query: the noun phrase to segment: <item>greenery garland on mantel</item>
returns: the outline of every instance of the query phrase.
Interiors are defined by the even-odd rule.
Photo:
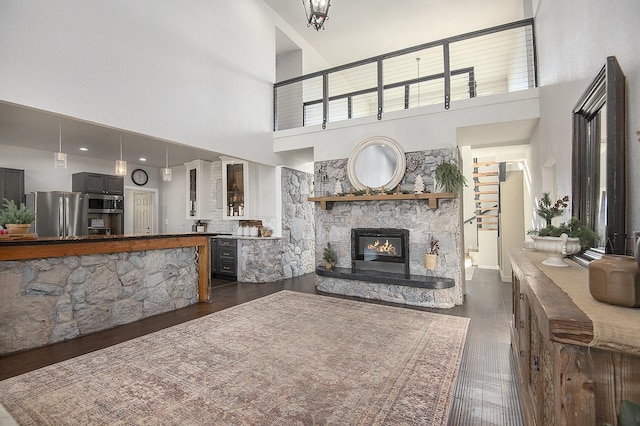
[[[397,192],[385,191],[383,188],[377,191],[369,188],[369,192],[365,191],[353,191],[349,193],[342,193],[329,196],[313,197],[309,197],[307,201],[316,202],[320,202],[322,210],[331,208],[330,202],[368,201],[385,200],[385,201],[394,200],[428,200],[429,207],[433,209],[437,208],[437,201],[440,199],[452,199],[457,198],[457,194],[447,192],[437,193],[425,192],[427,193],[415,193],[404,191],[395,191]]]

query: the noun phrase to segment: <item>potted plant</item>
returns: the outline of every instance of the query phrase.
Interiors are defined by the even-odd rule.
[[[0,225],[1,225],[7,228],[10,234],[23,233],[27,233],[35,217],[34,210],[28,209],[22,202],[19,209],[14,201],[3,198],[3,209],[0,213]]]
[[[438,165],[435,170],[435,178],[438,185],[446,192],[457,194],[461,192],[463,188],[467,186],[467,181],[458,166],[449,161],[445,161]]]
[[[437,256],[439,253],[439,241],[431,236],[430,239],[430,245],[429,252],[424,255],[425,268],[429,270],[435,270],[437,263]]]
[[[565,267],[568,266],[563,259],[565,256],[577,253],[582,249],[590,247],[597,238],[596,233],[583,224],[576,218],[572,218],[568,221],[557,226],[551,224],[552,219],[562,215],[568,205],[569,198],[567,195],[553,202],[550,198],[548,193],[543,193],[538,203],[536,213],[540,216],[545,219],[546,226],[540,229],[536,229],[528,231],[534,241],[534,248],[538,251],[545,252],[549,257],[542,263],[549,266]]]
[[[326,246],[323,250],[323,255],[322,257],[325,262],[325,266],[326,270],[331,270],[333,265],[337,262],[337,256],[336,252],[332,249],[330,243],[328,242]]]

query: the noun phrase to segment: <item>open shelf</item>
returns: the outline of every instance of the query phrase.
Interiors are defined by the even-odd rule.
[[[427,200],[430,208],[434,209],[438,207],[437,201],[440,199],[453,199],[457,197],[457,194],[445,192],[446,193],[402,194],[354,195],[315,197],[309,197],[307,201],[316,202],[320,202],[320,206],[322,210],[331,209],[333,202],[342,202],[394,200]]]

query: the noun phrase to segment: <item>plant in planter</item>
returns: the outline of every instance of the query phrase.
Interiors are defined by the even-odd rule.
[[[3,209],[0,213],[0,225],[5,226],[9,231],[9,233],[27,233],[31,224],[35,218],[34,210],[28,209],[22,202],[19,208],[14,201],[3,198]]]
[[[446,192],[457,194],[461,192],[463,188],[467,186],[467,181],[458,166],[449,161],[445,161],[437,166],[435,170],[435,178],[438,184]]]
[[[437,257],[439,253],[439,241],[431,236],[430,237],[430,245],[429,252],[424,255],[425,268],[431,270],[435,270],[437,263]]]
[[[337,262],[337,256],[336,252],[332,249],[330,243],[328,242],[326,247],[323,250],[323,255],[322,257],[325,262],[325,266],[327,270],[331,270],[332,266]]]
[[[548,193],[544,193],[540,199],[536,213],[545,219],[546,226],[540,229],[536,229],[528,231],[534,241],[534,246],[535,250],[545,252],[549,258],[542,263],[546,265],[551,266],[565,267],[568,266],[563,260],[565,256],[577,253],[582,249],[590,247],[597,238],[595,232],[583,224],[576,218],[572,218],[568,221],[557,226],[551,224],[552,219],[562,215],[568,205],[569,197],[565,196],[552,203]]]

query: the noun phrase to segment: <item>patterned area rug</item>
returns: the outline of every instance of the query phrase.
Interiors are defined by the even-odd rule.
[[[337,424],[344,425],[399,424],[444,425],[447,421],[469,319],[282,290],[281,292],[126,342],[0,382],[0,401],[20,425],[159,424],[201,425],[217,424],[244,425]]]

